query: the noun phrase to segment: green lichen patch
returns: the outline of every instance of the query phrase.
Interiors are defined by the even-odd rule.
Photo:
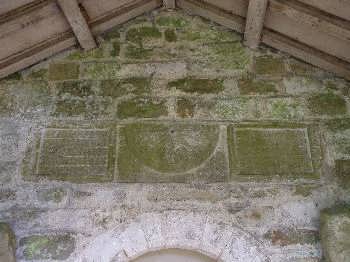
[[[25,159],[23,163],[22,173],[25,179],[37,181],[41,178],[46,178],[52,180],[58,180],[69,181],[77,183],[96,182],[102,182],[109,181],[113,178],[115,145],[115,133],[113,128],[106,125],[102,125],[97,128],[86,126],[67,127],[61,124],[56,127],[48,128],[37,133],[32,145],[28,148]],[[50,192],[47,197],[63,196],[60,192]]]
[[[194,102],[186,98],[179,98],[178,100],[177,98],[176,112],[177,116],[181,118],[190,118],[194,117],[195,110],[196,106]]]
[[[343,188],[350,188],[350,159],[340,159],[336,160],[336,174],[339,180],[340,184]]]
[[[141,47],[142,45],[142,41],[146,39],[159,39],[162,37],[162,33],[160,32],[158,28],[149,26],[141,26],[143,27],[132,28],[127,31],[126,36],[126,40],[140,45]]]
[[[199,17],[194,17],[191,21],[187,26],[183,28],[177,29],[179,38],[182,41],[188,42],[192,42],[198,44],[218,43],[231,42],[237,42],[241,40],[241,36],[240,36],[232,31],[210,24],[210,22]]]
[[[192,59],[197,60],[201,63],[200,67],[206,67],[210,69],[218,71],[221,70],[245,70],[250,62],[250,57],[249,50],[243,47],[243,45],[239,42],[232,42],[224,43],[217,43],[209,44],[205,45],[200,48],[194,48],[189,55]]]
[[[101,83],[99,95],[105,97],[118,98],[129,94],[140,95],[146,94],[150,92],[151,84],[150,80],[149,78],[139,77],[135,77],[131,78],[122,79],[108,80],[103,80]]]
[[[319,171],[316,169],[319,164],[318,158],[320,151],[319,142],[317,138],[310,137],[310,127],[307,132],[302,126],[298,128],[271,126],[262,127],[249,125],[240,127],[230,126],[228,133],[228,138],[231,172],[234,177],[238,177],[256,178],[257,176],[268,177],[274,176],[279,177],[296,178],[300,177],[305,178],[319,178]],[[314,142],[317,142],[314,149],[313,147]]]
[[[329,91],[328,93],[316,94],[308,98],[308,107],[312,113],[320,115],[326,115],[330,116],[335,115],[343,115],[347,113],[347,105],[345,99],[339,95],[335,94],[334,93]]]
[[[263,99],[259,100],[258,107],[258,111],[261,118],[281,120],[301,120],[305,118],[308,114],[308,110],[303,99],[299,98],[269,98],[267,99]]]
[[[319,235],[317,231],[315,231],[304,229],[293,229],[287,228],[285,229],[276,229],[268,231],[264,236],[264,238],[270,240],[273,246],[274,245],[282,246],[295,245],[304,245],[306,244],[313,245],[319,242]]]
[[[345,118],[341,119],[332,119],[327,121],[326,123],[327,129],[333,132],[345,131],[346,130],[350,129],[350,118]]]
[[[307,197],[311,196],[313,191],[318,187],[314,185],[297,185],[295,188],[294,195],[302,196],[303,197]]]
[[[164,33],[165,40],[168,42],[175,42],[177,41],[177,37],[176,33],[174,29],[167,29]]]
[[[0,79],[0,80],[5,81],[17,81],[22,80],[22,76],[20,72],[16,72],[16,73],[11,74],[4,78]]]
[[[163,116],[168,116],[168,110],[166,105],[166,101],[163,99],[156,99],[143,97],[141,98],[135,98],[125,101],[119,103],[117,109],[117,113],[119,118],[123,119],[130,118],[157,118]]]
[[[115,57],[119,56],[120,54],[121,46],[120,42],[113,42],[112,44],[112,48],[110,52],[110,56]]]
[[[286,74],[286,70],[285,65],[283,58],[279,58],[266,55],[267,56],[260,56],[255,58],[255,70],[256,74],[261,75],[282,75]]]
[[[156,19],[156,23],[158,26],[165,27],[179,28],[183,28],[189,25],[189,21],[186,19],[182,17],[174,15],[175,16],[163,16]]]
[[[87,112],[87,108],[86,101],[79,99],[58,99],[55,104],[55,108],[51,115],[55,117],[69,117],[84,116]]]
[[[177,89],[187,93],[195,93],[204,94],[213,93],[215,94],[220,92],[224,90],[223,80],[219,79],[201,79],[189,77],[177,80],[168,83],[168,87]]]
[[[131,45],[127,45],[124,53],[125,57],[129,59],[149,59],[151,58],[153,53],[153,49],[140,47],[138,46]]]
[[[92,59],[96,59],[103,58],[104,56],[104,52],[102,48],[94,48],[96,49],[87,50],[89,51],[78,50],[70,54],[67,58],[67,59],[71,60],[75,60]]]
[[[274,94],[278,92],[276,85],[274,82],[268,81],[249,79],[241,79],[238,84],[240,90],[240,94],[245,95],[265,94]]]
[[[79,98],[90,96],[94,94],[94,92],[93,88],[94,82],[90,81],[65,81],[67,82],[63,82],[56,84],[57,94],[60,97],[66,96],[75,97],[81,97]]]
[[[118,159],[118,164],[119,170],[118,177],[118,181],[129,182],[185,182],[191,180],[191,176],[185,173],[201,166],[213,154],[218,142],[219,134],[219,130],[218,126],[206,125],[200,124],[196,125],[188,124],[174,124],[138,123],[123,126],[120,131],[120,153]],[[211,174],[213,181],[216,175]],[[201,177],[205,181],[206,177]]]
[[[321,217],[320,222],[321,228],[320,232],[324,258],[326,262],[330,262],[347,261],[350,256],[350,248],[349,250],[350,242],[350,210],[349,206],[335,206],[335,207],[321,211]]]
[[[61,188],[54,188],[52,189],[47,189],[38,191],[38,199],[42,201],[47,202],[59,203],[67,196],[67,192],[65,189]]]
[[[74,252],[75,248],[75,240],[73,236],[69,234],[63,235],[36,235],[25,237],[20,240],[19,244],[23,249],[23,256],[28,260],[37,260],[41,259],[58,260],[64,260],[68,259],[70,255]]]
[[[81,77],[87,79],[110,79],[117,78],[119,71],[121,67],[119,63],[115,62],[87,62],[82,65],[82,68]]]
[[[27,75],[26,78],[32,80],[46,80],[48,77],[48,69],[44,68],[41,69],[35,70],[34,70]]]
[[[61,80],[78,79],[79,77],[79,64],[75,63],[70,63],[66,62],[68,63],[60,63],[50,64],[49,69],[49,79],[52,80]]]

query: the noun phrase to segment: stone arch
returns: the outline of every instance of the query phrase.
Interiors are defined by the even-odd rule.
[[[226,219],[217,216],[213,217],[204,213],[190,213],[170,211],[162,213],[149,213],[143,214],[133,221],[119,226],[113,229],[99,235],[91,239],[90,243],[79,254],[75,261],[90,262],[100,261],[123,262],[128,262],[145,254],[154,251],[166,249],[182,249],[197,252],[221,262],[261,262],[266,261],[268,255],[265,249],[265,245],[247,232],[236,226]]]

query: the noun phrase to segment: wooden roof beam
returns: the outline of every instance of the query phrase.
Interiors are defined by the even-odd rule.
[[[163,0],[163,5],[164,5],[166,9],[175,9],[176,7],[176,1],[174,0]]]
[[[77,0],[57,0],[57,2],[63,12],[71,27],[79,43],[83,49],[88,50],[95,48],[97,46],[95,40],[83,15],[79,7]]]
[[[246,26],[244,36],[244,41],[245,45],[251,48],[255,49],[259,46],[261,39],[265,16],[268,4],[268,0],[250,0],[249,3],[247,17],[246,22]]]

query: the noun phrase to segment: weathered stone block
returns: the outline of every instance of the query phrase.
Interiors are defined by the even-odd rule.
[[[345,115],[347,112],[347,105],[346,100],[341,96],[330,92],[322,94],[316,94],[308,98],[308,106],[311,112],[322,116],[324,115],[328,116],[341,115]]]
[[[16,260],[15,256],[16,248],[16,241],[15,236],[9,225],[4,223],[0,223],[0,261],[7,262],[15,262]]]
[[[255,80],[251,79],[241,79],[238,84],[240,90],[240,94],[245,95],[267,94],[274,94],[278,93],[278,91],[276,87],[276,83],[275,83],[271,81]]]
[[[122,119],[131,118],[156,118],[168,115],[168,110],[166,104],[166,100],[162,99],[148,98],[135,98],[118,103],[117,112],[118,117]]]
[[[321,212],[321,241],[323,250],[323,254],[326,262],[344,262],[349,261],[350,253],[350,208],[347,206],[341,206],[325,210]]]
[[[319,176],[319,164],[320,152],[319,137],[316,131],[310,126],[294,125],[296,126],[287,126],[269,125],[263,126],[248,124],[246,125],[230,126],[228,130],[228,137],[229,153],[231,173],[233,179],[250,178],[258,179],[266,177],[299,178],[312,178],[317,179]]]
[[[312,116],[309,111],[307,107],[303,98],[299,97],[276,97],[271,98],[257,98],[257,111],[258,117],[262,119],[281,120],[302,120]]]
[[[0,86],[0,115],[7,117],[36,117],[46,115],[49,110],[49,106],[52,100],[52,96],[50,88],[47,82],[41,81],[37,81],[35,82],[20,82],[15,84],[13,83],[6,85]]]
[[[180,90],[186,93],[197,93],[201,94],[214,93],[218,93],[224,90],[223,81],[224,80],[218,79],[203,79],[188,77],[186,78],[185,78],[169,82],[168,85],[169,88],[174,88],[178,90]]]
[[[304,229],[285,228],[283,229],[276,229],[268,231],[263,237],[271,241],[272,245],[286,246],[291,245],[302,245],[307,244],[311,245],[316,244],[319,240],[319,235],[317,231],[310,230]]]
[[[226,181],[226,163],[223,151],[219,144],[220,129],[217,125],[195,124],[143,123],[124,125],[120,127],[118,166],[118,181],[123,182],[189,182],[195,180],[206,182],[215,182]]]
[[[338,159],[340,160],[336,160],[336,172],[337,176],[339,179],[340,184],[342,187],[349,188],[350,186],[350,159]]]
[[[21,239],[19,243],[20,246],[23,250],[23,255],[25,259],[30,260],[64,260],[68,259],[70,255],[74,252],[75,248],[75,240],[73,236],[69,234],[62,235],[35,235],[26,237]]]
[[[284,61],[282,58],[266,55],[264,56],[260,56],[255,58],[255,70],[256,74],[261,75],[282,75],[286,74],[286,70]]]
[[[88,182],[102,182],[112,180],[114,171],[115,139],[115,133],[113,127],[107,126],[72,126],[56,125],[58,126],[49,127],[37,133],[36,138],[33,143],[28,149],[23,165],[23,174],[25,179],[34,180],[45,178],[55,180],[65,180],[79,183]]]
[[[52,80],[61,80],[78,79],[79,77],[79,64],[75,63],[67,63],[69,62],[65,63],[50,64],[49,69],[49,79]]]
[[[119,72],[121,67],[119,63],[115,62],[87,62],[82,64],[81,75],[82,78],[87,79],[113,79],[118,77],[119,76]]]
[[[188,99],[184,98],[181,98],[177,99],[176,109],[176,113],[178,117],[185,118],[190,118],[194,117],[195,112],[195,108],[196,106],[194,102]]]

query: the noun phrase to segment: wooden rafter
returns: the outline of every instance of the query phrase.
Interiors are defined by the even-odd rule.
[[[163,5],[164,3],[165,8],[170,9],[175,9],[176,7],[176,1],[174,0],[163,0]]]
[[[92,34],[86,21],[83,15],[80,10],[79,6],[76,0],[57,0],[60,7],[68,21],[78,41],[83,49],[88,50],[95,48],[97,46]]]
[[[244,41],[247,46],[254,49],[258,47],[261,40],[262,33],[264,22],[266,12],[268,3],[268,0],[250,0],[249,3],[247,16],[246,21],[246,25],[244,37]]]

